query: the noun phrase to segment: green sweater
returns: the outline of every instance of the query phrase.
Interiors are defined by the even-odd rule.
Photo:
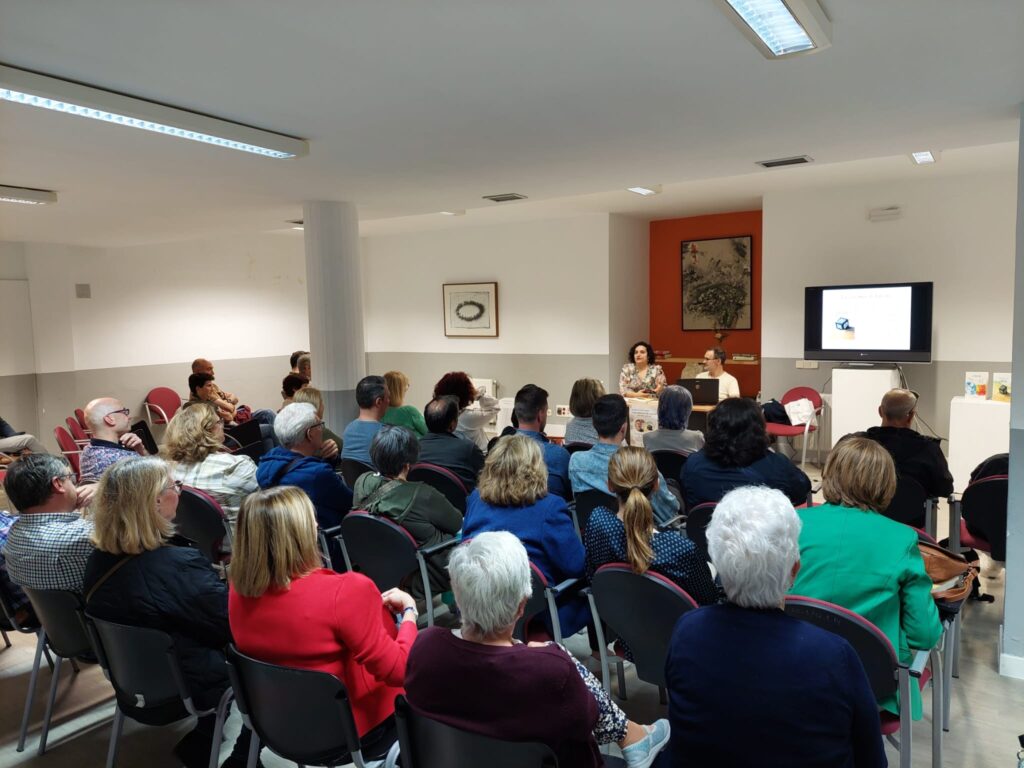
[[[413,406],[409,405],[403,405],[398,407],[389,407],[381,421],[385,424],[401,426],[410,428],[419,438],[428,433],[423,414]]]

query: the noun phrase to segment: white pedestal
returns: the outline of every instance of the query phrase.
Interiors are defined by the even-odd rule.
[[[893,368],[835,368],[832,373],[832,393],[831,428],[832,446],[849,433],[862,431],[880,424],[878,408],[885,393],[900,386],[898,372]]]
[[[948,463],[954,479],[954,491],[962,494],[968,483],[971,471],[982,461],[992,455],[1009,451],[1010,403],[979,399],[967,399],[961,395],[951,399]]]

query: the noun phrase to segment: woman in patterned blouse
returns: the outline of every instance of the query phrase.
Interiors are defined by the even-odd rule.
[[[649,343],[640,340],[630,348],[628,357],[629,361],[622,368],[619,380],[619,391],[624,398],[657,396],[668,383],[662,367],[654,362],[655,357],[653,349]]]

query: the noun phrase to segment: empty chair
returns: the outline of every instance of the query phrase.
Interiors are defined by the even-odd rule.
[[[84,408],[76,408],[74,411],[74,416],[83,430],[87,435],[91,435],[91,430],[85,418]]]
[[[976,481],[968,485],[958,502],[954,502],[960,518],[959,530],[960,534],[960,545],[988,553],[995,561],[1006,561],[1006,544],[1008,479],[1008,475],[993,475]]]
[[[551,585],[537,566],[530,562],[532,593],[524,608],[523,614],[516,623],[513,632],[514,637],[523,642],[534,640],[539,641],[552,639],[561,645],[562,633],[558,610],[559,598],[567,594],[579,583],[579,579],[568,579],[557,585]]]
[[[216,500],[201,490],[182,486],[175,518],[176,533],[192,542],[201,553],[215,565],[230,559],[231,539],[231,530],[224,512]]]
[[[654,450],[650,452],[654,458],[658,468],[664,478],[671,484],[675,484],[677,488],[681,488],[681,475],[683,467],[690,453],[680,451],[664,450]]]
[[[65,421],[69,432],[74,440],[81,448],[89,443],[90,438],[76,418],[71,417],[67,417]]]
[[[167,424],[181,406],[181,397],[174,390],[167,387],[157,387],[148,392],[143,403],[146,417],[151,425]]]
[[[710,521],[717,505],[713,502],[705,502],[696,506],[689,511],[686,522],[686,532],[688,537],[704,556],[706,560],[710,560],[707,550],[706,528]]]
[[[614,510],[618,508],[618,501],[614,495],[596,490],[588,490],[575,494],[575,515],[579,531],[585,531],[591,514],[599,505]]]
[[[805,465],[809,437],[814,434],[817,450],[817,427],[808,420],[806,424],[794,425],[773,423],[767,423],[766,427],[768,435],[776,439],[781,437],[791,440],[797,437],[803,437],[801,461],[801,466]],[[783,405],[805,398],[810,400],[814,407],[815,415],[819,415],[822,407],[822,401],[820,393],[809,387],[794,387],[787,391],[780,400]]]
[[[918,481],[911,477],[905,475],[897,477],[896,491],[887,509],[882,512],[884,516],[918,529],[926,529],[929,508],[932,500],[928,499],[925,490]],[[930,530],[928,535],[934,535],[934,530]]]
[[[375,472],[374,468],[355,459],[342,459],[340,466],[341,472],[346,484],[350,488],[354,488],[356,482],[361,475],[367,472]]]
[[[407,479],[412,482],[422,482],[436,489],[457,509],[464,514],[466,510],[466,503],[468,492],[462,481],[452,472],[444,467],[427,463],[417,463],[410,468]]]
[[[54,428],[54,436],[62,453],[69,462],[74,473],[76,482],[80,477],[80,472],[81,448],[74,440],[70,433],[63,427],[58,426]]]

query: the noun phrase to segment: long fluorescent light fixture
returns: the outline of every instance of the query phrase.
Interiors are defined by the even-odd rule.
[[[831,24],[817,0],[717,0],[733,21],[755,45],[767,59],[775,59],[819,51],[831,45]]]
[[[30,188],[25,188],[12,186],[0,185],[0,202],[34,205],[43,205],[57,202],[57,194],[53,191]]]
[[[308,144],[304,140],[89,86],[0,64],[0,99],[8,101],[153,132],[278,159],[298,157],[308,154]]]

